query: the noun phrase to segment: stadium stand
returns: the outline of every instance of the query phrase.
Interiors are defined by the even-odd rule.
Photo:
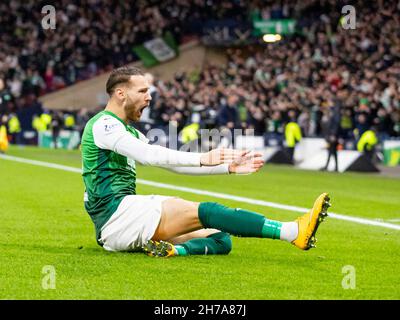
[[[33,130],[32,119],[44,111],[37,97],[104,73],[115,67],[138,60],[132,47],[170,31],[180,45],[195,37],[209,46],[208,31],[217,26],[238,26],[244,30],[252,27],[252,21],[274,19],[295,19],[297,32],[283,37],[282,41],[266,44],[253,37],[243,45],[224,43],[228,63],[222,65],[211,62],[195,70],[176,72],[172,80],[154,79],[154,98],[149,115],[151,125],[165,129],[172,120],[181,130],[192,121],[193,114],[199,114],[201,128],[233,128],[254,129],[256,136],[264,136],[266,144],[273,147],[284,145],[284,128],[293,112],[304,137],[327,137],[333,134],[338,135],[340,148],[356,150],[357,142],[368,129],[374,126],[380,143],[400,136],[400,3],[396,1],[377,1],[366,5],[361,1],[267,1],[198,1],[181,0],[120,2],[108,0],[92,1],[59,1],[57,7],[57,30],[45,33],[40,25],[42,2],[30,1],[11,1],[0,4],[0,114],[17,115],[23,132]],[[344,29],[341,24],[341,7],[351,3],[357,10],[357,30]],[[79,112],[77,127],[81,127],[90,114],[91,110]]]

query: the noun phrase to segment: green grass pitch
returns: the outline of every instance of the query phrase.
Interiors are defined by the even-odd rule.
[[[287,243],[267,239],[233,238],[233,250],[228,256],[196,256],[165,259],[151,258],[139,253],[108,253],[96,244],[92,223],[83,206],[83,184],[81,174],[0,159],[0,299],[386,299],[400,299],[400,274],[397,269],[400,264],[400,231],[329,218],[319,227],[317,249],[304,252]],[[400,224],[400,180],[369,174],[344,173],[340,174],[304,171],[282,166],[267,165],[258,173],[246,176],[193,177],[173,174],[162,169],[138,166],[138,178],[302,207],[310,207],[317,196],[325,190],[331,194],[332,212]],[[164,189],[138,184],[137,194],[158,194],[179,196],[192,201],[218,201],[226,205],[257,211],[272,219],[287,221],[297,218],[298,213]],[[9,155],[45,161],[80,168],[80,155],[78,151],[52,150],[24,147],[9,149]],[[45,265],[55,269],[55,289],[45,289],[46,278]],[[355,288],[344,289],[342,284],[347,282],[346,266],[355,267]]]

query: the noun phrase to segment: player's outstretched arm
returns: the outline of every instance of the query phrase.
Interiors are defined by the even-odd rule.
[[[181,167],[190,166],[194,167],[207,166],[215,166],[223,164],[230,163],[235,159],[243,154],[243,151],[228,149],[216,149],[206,153],[202,153],[182,152],[155,145],[150,145],[138,139],[128,132],[123,124],[115,118],[109,116],[105,116],[100,118],[93,126],[93,136],[95,144],[100,148],[110,150],[146,165],[163,166],[183,166]]]
[[[210,151],[201,155],[201,165],[206,166],[214,166],[222,164],[229,164],[233,162],[235,160],[237,160],[249,153],[249,151],[247,150],[239,150],[224,148],[218,148]]]
[[[239,174],[248,174],[256,172],[263,166],[264,162],[262,155],[260,153],[247,151],[242,151],[239,157],[235,159],[230,163],[214,166],[192,167],[176,167],[160,166],[162,167],[179,174],[198,175],[213,175],[230,174],[234,173]]]
[[[181,167],[159,166],[165,169],[166,169],[175,173],[189,175],[220,175],[229,174],[229,164],[220,164],[222,165],[213,166],[191,167]]]
[[[265,162],[261,153],[252,151],[245,151],[240,157],[236,157],[229,165],[229,172],[231,173],[242,174],[248,174],[256,172],[260,170],[264,164]]]

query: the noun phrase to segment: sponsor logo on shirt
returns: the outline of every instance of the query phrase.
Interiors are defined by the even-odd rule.
[[[108,132],[109,132],[119,125],[120,124],[117,123],[113,124],[106,124],[105,127],[105,131]]]

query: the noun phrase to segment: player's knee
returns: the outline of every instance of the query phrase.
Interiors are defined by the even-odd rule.
[[[217,251],[221,254],[229,254],[232,249],[232,243],[230,234],[229,234],[225,232],[219,232],[209,236],[209,237],[214,239],[217,243],[219,246],[219,250]]]

